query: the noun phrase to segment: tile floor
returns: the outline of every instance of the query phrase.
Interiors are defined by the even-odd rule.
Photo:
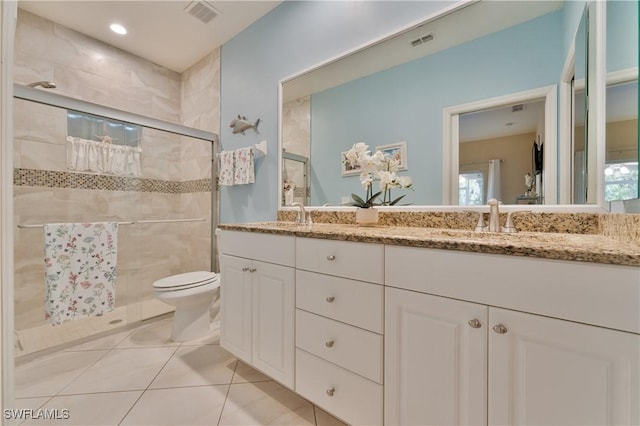
[[[16,393],[16,408],[33,409],[35,414],[40,409],[68,410],[69,418],[57,420],[31,419],[20,423],[27,425],[62,424],[67,425],[296,425],[344,425],[340,421],[238,360],[219,346],[218,330],[213,330],[209,337],[197,341],[178,343],[169,340],[172,318],[165,318],[128,330],[77,345],[18,364],[15,371]]]

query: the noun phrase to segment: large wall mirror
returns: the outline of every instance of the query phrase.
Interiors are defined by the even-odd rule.
[[[350,193],[363,193],[357,173],[344,172],[341,154],[357,142],[365,142],[371,147],[406,144],[407,169],[399,173],[412,177],[414,184],[403,201],[414,206],[452,205],[486,203],[491,160],[499,160],[502,185],[501,196],[504,204],[556,204],[562,202],[561,170],[573,167],[573,160],[558,156],[560,148],[573,143],[557,136],[557,122],[568,119],[549,105],[558,101],[548,95],[561,82],[561,74],[568,55],[576,55],[570,46],[581,43],[578,28],[581,22],[585,25],[587,2],[542,1],[486,2],[482,1],[464,4],[444,15],[337,60],[283,81],[281,100],[281,147],[286,156],[298,155],[307,160],[308,167],[294,167],[290,161],[282,160],[281,206],[293,201],[305,201],[314,206],[339,206],[350,200]],[[466,110],[458,117],[455,147],[449,147],[443,113],[447,108],[479,104],[478,110]],[[583,68],[574,72],[585,82],[588,57],[573,61]],[[526,174],[533,177],[533,187],[527,186]],[[636,23],[627,30],[638,35]],[[583,202],[604,205],[598,199]]]
[[[607,30],[606,50],[607,54],[606,99],[606,144],[604,148],[604,182],[603,195],[605,202],[612,202],[640,198],[638,183],[638,148],[640,143],[638,136],[638,2],[613,1],[607,3]]]

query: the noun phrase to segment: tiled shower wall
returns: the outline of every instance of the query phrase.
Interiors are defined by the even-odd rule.
[[[142,179],[66,172],[65,162],[66,111],[17,99],[14,103],[15,223],[20,224],[83,221],[125,221],[165,219],[206,218],[205,222],[125,225],[120,227],[116,307],[146,302],[155,303],[151,283],[164,275],[210,268],[211,168],[212,145],[207,142],[145,128],[142,143]],[[14,74],[16,83],[24,84],[45,79],[57,82],[56,92],[67,96],[217,133],[219,128],[219,48],[181,75],[27,12],[19,10],[16,37]],[[44,325],[43,238],[41,229],[15,229],[15,275],[16,330]],[[129,311],[126,319],[135,321],[149,315],[143,306]]]
[[[310,158],[311,131],[310,127],[311,123],[311,112],[310,97],[306,96],[283,104],[282,133],[282,142],[283,148],[288,152],[304,156]],[[304,182],[304,169],[302,163],[287,160],[283,164],[283,179],[287,179],[297,185],[294,191],[294,202],[305,203],[305,191],[310,191],[310,188],[305,188],[301,186]]]

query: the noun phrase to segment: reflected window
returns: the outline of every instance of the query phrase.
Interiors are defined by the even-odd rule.
[[[142,135],[142,129],[140,126],[116,120],[76,111],[67,110],[67,124],[68,136],[70,136],[92,141],[99,141],[133,147],[139,147]]]
[[[638,162],[622,162],[608,163],[605,167],[605,201],[624,200],[636,198],[638,193]]]
[[[483,205],[483,200],[484,176],[482,172],[478,171],[459,173],[459,205]]]

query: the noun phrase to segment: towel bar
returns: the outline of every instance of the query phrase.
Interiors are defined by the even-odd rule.
[[[136,221],[118,222],[119,225],[149,224],[154,223],[163,223],[184,222],[188,222],[205,221],[207,218],[195,218],[191,219],[176,219],[154,220],[144,220]],[[21,229],[36,228],[42,228],[46,224],[18,224],[17,227]]]

